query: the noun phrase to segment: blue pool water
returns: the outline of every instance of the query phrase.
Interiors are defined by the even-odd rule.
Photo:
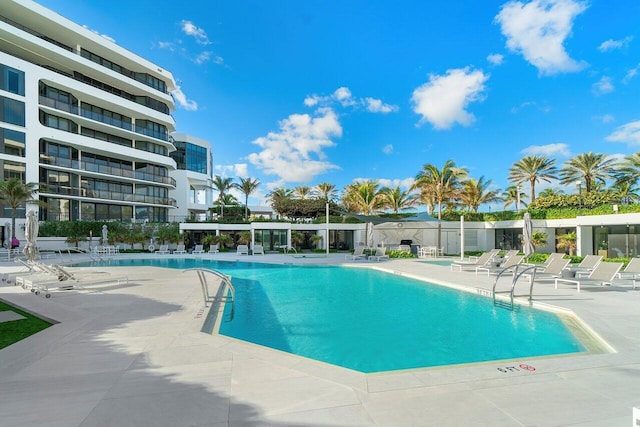
[[[151,265],[182,269],[197,267],[214,268],[232,276],[237,295],[234,320],[222,322],[219,333],[258,344],[367,373],[385,371],[577,352],[586,350],[556,315],[522,306],[513,311],[493,306],[490,298],[368,269],[327,266],[301,266],[186,259],[113,260],[110,265]]]

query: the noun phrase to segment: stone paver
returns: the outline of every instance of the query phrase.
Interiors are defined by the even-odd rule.
[[[128,275],[130,284],[94,286],[80,291],[55,292],[50,300],[38,297],[18,287],[4,284],[0,289],[2,299],[60,323],[0,351],[0,425],[41,426],[244,426],[248,425],[387,426],[553,426],[557,425],[630,426],[633,406],[640,406],[640,291],[626,286],[584,289],[579,293],[569,287],[554,289],[553,284],[535,285],[534,301],[571,310],[614,348],[615,352],[484,363],[368,375],[224,337],[200,332],[204,321],[202,295],[195,274],[153,267],[106,267],[117,275]],[[413,260],[394,260],[377,263],[349,263],[364,268],[373,268],[459,287],[474,292],[491,289],[494,279]],[[294,258],[286,255],[242,256],[221,253],[218,258],[280,263],[343,263],[344,256]],[[500,372],[498,368],[525,363],[536,367],[535,371]],[[0,274],[14,270],[13,264],[0,265]]]

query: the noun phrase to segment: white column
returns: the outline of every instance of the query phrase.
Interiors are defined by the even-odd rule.
[[[460,246],[461,250],[460,259],[463,260],[464,258],[464,246],[465,242],[464,227],[464,215],[460,216],[460,235],[461,241]]]

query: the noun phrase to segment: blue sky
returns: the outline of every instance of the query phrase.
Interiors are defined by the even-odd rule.
[[[217,175],[258,178],[263,185],[249,202],[256,205],[271,188],[334,182],[339,190],[356,179],[379,179],[383,185],[407,187],[426,162],[440,166],[449,158],[469,170],[471,177],[491,179],[496,188],[507,188],[509,166],[527,154],[543,154],[556,159],[558,167],[575,155],[590,151],[622,156],[640,151],[640,3],[636,0],[432,1],[412,0],[394,1],[228,0],[148,1],[39,0],[41,4],[171,71],[178,83],[176,120],[177,130],[211,141]]]

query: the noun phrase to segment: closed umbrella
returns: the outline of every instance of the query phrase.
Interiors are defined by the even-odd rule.
[[[373,229],[374,225],[373,222],[369,222],[368,224],[367,222],[367,240],[366,245],[370,247],[373,247]]]
[[[526,212],[523,217],[524,222],[523,227],[523,237],[522,241],[523,245],[523,249],[522,250],[526,258],[528,258],[535,252],[535,248],[532,241],[532,221],[529,212]]]
[[[28,261],[34,262],[36,258],[37,254],[37,246],[36,241],[38,233],[39,226],[36,214],[33,210],[28,210],[26,218],[25,231],[25,235],[27,242],[23,250],[24,255],[27,257]]]
[[[107,246],[108,244],[108,230],[107,225],[103,225],[102,228],[102,244],[103,246]]]

